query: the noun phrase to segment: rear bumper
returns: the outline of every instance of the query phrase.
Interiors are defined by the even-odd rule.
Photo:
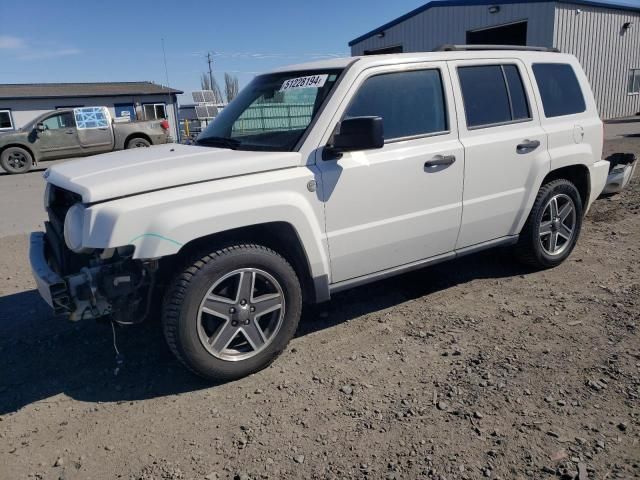
[[[629,156],[622,162],[617,162],[619,163],[612,162],[611,168],[608,175],[607,182],[602,193],[608,194],[612,194],[620,192],[627,186],[634,174],[638,163],[636,156],[632,154],[621,154],[624,156]]]
[[[590,192],[589,201],[585,208],[585,213],[587,213],[593,203],[601,194],[606,184],[610,165],[607,160],[600,160],[589,167],[590,179]]]
[[[51,268],[47,259],[47,247],[45,234],[42,232],[32,232],[30,238],[30,243],[29,256],[32,273],[40,295],[51,308],[53,308],[55,314],[68,314],[72,308],[72,302],[66,282]]]

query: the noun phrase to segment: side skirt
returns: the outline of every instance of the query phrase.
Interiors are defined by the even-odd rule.
[[[514,235],[491,240],[467,247],[447,253],[410,263],[373,273],[351,279],[346,280],[329,285],[329,293],[331,294],[387,278],[391,277],[446,261],[461,257],[499,246],[507,246],[516,244],[520,235]]]

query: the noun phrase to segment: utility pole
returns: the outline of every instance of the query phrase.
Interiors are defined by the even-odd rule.
[[[213,90],[214,82],[213,83],[212,65],[212,61],[213,63],[211,52],[207,52],[207,59],[209,71],[210,87],[211,90]]]

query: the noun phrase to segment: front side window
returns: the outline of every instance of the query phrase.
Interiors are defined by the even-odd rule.
[[[631,69],[629,78],[628,91],[629,94],[640,94],[640,69]]]
[[[354,97],[345,114],[345,118],[365,116],[377,116],[383,119],[384,139],[388,140],[444,132],[448,130],[443,87],[439,69],[424,70],[399,72],[376,75],[367,79]]]
[[[531,119],[529,105],[519,71],[515,65],[506,64],[504,65],[483,65],[459,67],[458,72],[463,98],[467,124],[468,128],[477,128],[503,124]]]
[[[49,117],[42,122],[46,130],[54,130],[68,128],[75,128],[74,115],[70,112],[66,112]]]
[[[10,110],[0,110],[0,130],[10,130],[14,128],[12,119],[11,112]]]
[[[549,63],[548,64],[541,63],[532,65],[532,67],[541,96],[545,115],[548,118],[580,113],[586,111],[586,106],[580,85],[573,69],[569,64]]]
[[[283,72],[258,76],[251,83],[245,87],[233,101],[221,111],[196,140],[199,145],[245,150],[268,151],[292,151],[310,126],[336,83],[341,71],[337,70],[320,71]]]

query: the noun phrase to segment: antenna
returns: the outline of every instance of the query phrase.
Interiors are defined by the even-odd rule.
[[[167,64],[165,48],[164,42],[164,38],[162,36],[161,38],[161,42],[163,54],[165,72],[166,80],[166,85],[168,88],[170,84],[169,82],[169,78]]]

